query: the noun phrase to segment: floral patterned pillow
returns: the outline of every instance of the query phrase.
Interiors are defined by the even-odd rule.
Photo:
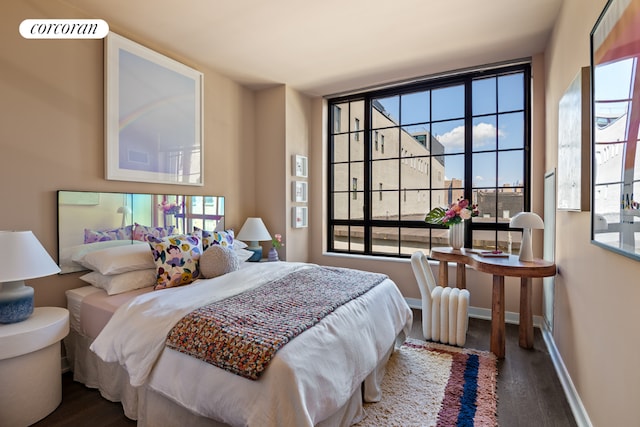
[[[115,240],[132,240],[132,226],[130,225],[125,227],[108,230],[98,230],[84,229],[84,243],[87,244],[98,242],[108,241]]]
[[[146,226],[135,223],[133,230],[133,240],[148,241],[148,236],[151,236],[160,239],[174,234],[175,230],[175,226],[163,227],[156,227]]]
[[[154,286],[154,290],[180,286],[189,284],[200,276],[199,264],[199,260],[202,253],[202,242],[197,233],[187,235],[174,235],[162,238],[148,237],[149,243],[156,266],[156,282]]]
[[[202,230],[198,227],[194,227],[194,232],[202,232],[202,237],[203,251],[207,249],[210,245],[219,244],[217,245],[232,247],[234,243],[234,231],[231,229],[223,231],[210,231]]]

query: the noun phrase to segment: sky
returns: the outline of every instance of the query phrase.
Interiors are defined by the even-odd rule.
[[[524,147],[524,116],[522,110],[524,104],[523,87],[523,73],[473,81],[472,89],[473,105],[473,146],[474,156],[473,185],[491,187],[522,182],[524,173],[522,152],[499,152],[497,159],[495,152],[487,153],[479,153],[485,150],[520,148]],[[404,125],[409,133],[428,130],[445,146],[445,153],[462,155],[444,158],[446,179],[463,178],[464,164],[464,109],[464,85],[457,85],[449,87],[386,98],[382,98],[378,100],[395,121]],[[498,177],[494,175],[498,161]]]

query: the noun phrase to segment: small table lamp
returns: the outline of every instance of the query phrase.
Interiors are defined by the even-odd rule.
[[[249,258],[248,261],[257,262],[262,258],[262,247],[257,243],[260,241],[272,240],[272,238],[263,222],[261,218],[249,217],[245,222],[237,236],[238,240],[244,240],[250,242],[246,249],[253,251],[254,255]]]
[[[544,223],[540,216],[532,212],[520,212],[512,217],[510,223],[510,227],[523,229],[523,234],[519,256],[520,261],[533,261],[534,257],[533,256],[531,234],[531,229],[544,229]]]
[[[58,273],[60,269],[52,259],[31,231],[0,231],[0,260],[2,260],[2,268],[0,268],[0,323],[16,323],[27,319],[33,312],[33,303],[34,289],[24,284],[24,280],[46,276]]]

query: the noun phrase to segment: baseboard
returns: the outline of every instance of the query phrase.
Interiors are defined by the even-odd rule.
[[[541,331],[555,369],[562,386],[578,427],[593,427],[588,415],[577,392],[560,354],[556,346],[551,332],[546,327],[542,327]]]
[[[562,386],[578,427],[593,427],[591,422],[568,372],[554,341],[551,333],[546,326],[546,324],[541,316],[534,316],[533,322],[535,327],[540,329],[552,362]],[[487,320],[491,320],[491,310],[489,309],[474,307],[469,307],[469,317]],[[505,323],[519,324],[519,313],[513,312],[505,312]],[[410,307],[416,309],[421,309],[422,305],[421,299],[409,298],[404,298]]]

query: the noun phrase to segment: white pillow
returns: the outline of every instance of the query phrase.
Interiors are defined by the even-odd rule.
[[[74,260],[85,267],[105,275],[110,275],[139,270],[153,268],[155,269],[155,263],[150,248],[148,244],[128,244],[130,245],[118,246],[104,249],[88,253],[79,258]]]
[[[88,273],[80,277],[80,279],[98,288],[104,289],[108,295],[114,295],[154,285],[156,281],[156,268],[126,272],[121,274],[105,275],[95,271]]]
[[[244,249],[249,246],[244,242],[236,239],[235,241],[234,239],[233,248],[236,249]]]
[[[238,257],[241,263],[246,261],[254,255],[254,252],[249,250],[243,249],[234,249],[234,251]]]
[[[82,244],[68,248],[63,248],[60,258],[60,263],[65,265],[71,262],[76,262],[87,254],[95,251],[117,246],[131,245],[132,243],[137,244],[143,244],[147,242],[142,242],[130,240],[112,240],[110,241],[103,241],[86,244]]]

